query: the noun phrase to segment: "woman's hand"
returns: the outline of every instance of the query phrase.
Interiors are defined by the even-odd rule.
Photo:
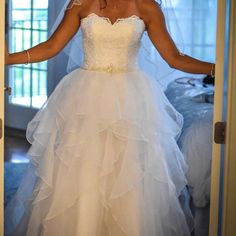
[[[5,65],[8,65],[9,63],[9,57],[10,55],[8,49],[7,43],[5,41]]]

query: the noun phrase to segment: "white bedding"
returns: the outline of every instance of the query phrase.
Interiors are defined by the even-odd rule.
[[[168,87],[166,91],[166,95],[173,105],[184,117],[184,126],[182,134],[178,142],[181,149],[185,156],[189,168],[187,174],[188,183],[192,188],[192,194],[194,205],[197,207],[205,207],[209,201],[210,189],[211,160],[212,146],[212,126],[213,108],[213,104],[202,102],[198,102],[194,101],[194,97],[199,94],[206,93],[213,89],[212,87],[205,88],[200,86],[196,86],[194,87],[188,84],[179,84],[172,82]]]

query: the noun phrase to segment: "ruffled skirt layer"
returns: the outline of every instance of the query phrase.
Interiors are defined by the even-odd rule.
[[[26,135],[28,140],[32,145],[28,152],[30,163],[27,171],[16,194],[5,210],[5,229],[6,235],[37,236],[63,236],[67,235],[76,236],[173,236],[190,235],[186,220],[178,200],[181,191],[187,183],[185,176],[187,168],[184,158],[176,143],[181,131],[183,121],[182,117],[171,105],[156,81],[140,70],[123,73],[110,73],[77,69],[62,79],[47,101],[28,125]]]

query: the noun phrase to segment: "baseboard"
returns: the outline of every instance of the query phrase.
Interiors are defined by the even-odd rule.
[[[6,127],[5,125],[5,131],[4,129],[5,135],[6,136],[11,137],[24,138],[25,140],[26,136],[26,130],[16,129],[18,128]]]

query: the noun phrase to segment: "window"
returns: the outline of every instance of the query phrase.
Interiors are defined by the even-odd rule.
[[[10,21],[9,34],[9,43],[10,51],[15,52],[22,51],[40,43],[41,42],[46,40],[48,35],[48,0],[26,0],[22,1],[16,0],[10,0],[10,16],[9,23]],[[11,104],[25,106],[31,108],[40,108],[47,99],[47,62],[43,62],[39,63],[35,63],[27,65],[14,65],[9,68],[9,83],[12,88],[12,95],[9,99]]]
[[[176,16],[178,20],[179,26],[182,33],[184,45],[185,45],[184,51],[185,53],[204,61],[215,61],[216,51],[215,49],[216,45],[216,26],[217,0],[172,0],[173,6],[175,9]]]

